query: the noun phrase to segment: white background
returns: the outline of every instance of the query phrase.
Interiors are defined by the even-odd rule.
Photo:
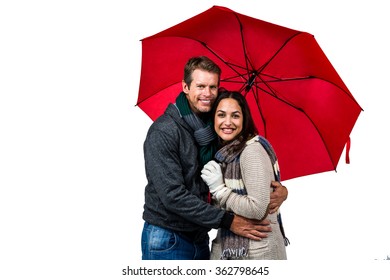
[[[335,1],[291,0],[201,1],[89,1],[85,0],[51,1],[14,1],[0,2],[0,274],[1,279],[120,279],[122,267],[140,263],[140,236],[142,228],[143,193],[146,182],[143,165],[142,145],[151,120],[136,106],[141,62],[141,39],[151,35],[204,11],[214,5],[225,6],[240,13],[313,34],[348,87],[363,109],[351,135],[351,164],[346,165],[343,153],[336,172],[329,172],[286,181],[290,196],[282,208],[285,229],[292,244],[287,247],[289,262],[297,265],[288,269],[299,275],[310,268],[307,263],[314,262],[322,268],[352,261],[362,264],[343,271],[346,275],[383,262],[390,255],[389,198],[388,161],[390,154],[388,139],[389,51],[388,27],[390,23],[384,1]]]

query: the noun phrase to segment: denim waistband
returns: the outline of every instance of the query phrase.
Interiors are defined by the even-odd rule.
[[[198,231],[187,232],[181,231],[175,231],[177,234],[191,242],[198,243],[199,243],[210,240],[209,239],[209,237],[208,232]]]

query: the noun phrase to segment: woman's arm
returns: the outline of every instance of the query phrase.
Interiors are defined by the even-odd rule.
[[[242,180],[247,192],[247,195],[239,195],[229,190],[223,193],[223,195],[218,199],[218,203],[227,210],[247,218],[261,220],[267,217],[270,200],[271,182],[274,178],[272,166],[270,159],[267,153],[260,143],[256,142],[247,146],[242,153],[240,159],[240,164]]]

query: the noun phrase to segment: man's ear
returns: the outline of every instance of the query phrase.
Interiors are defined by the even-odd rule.
[[[186,84],[184,80],[182,80],[182,86],[183,92],[187,94],[188,92],[189,94],[189,88],[187,84]]]

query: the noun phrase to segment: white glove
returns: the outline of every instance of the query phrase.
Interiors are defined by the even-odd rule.
[[[224,183],[223,178],[221,167],[218,163],[212,160],[207,163],[203,168],[201,172],[201,176],[203,180],[209,187],[210,193],[214,195],[218,192],[224,191],[226,188]]]

